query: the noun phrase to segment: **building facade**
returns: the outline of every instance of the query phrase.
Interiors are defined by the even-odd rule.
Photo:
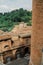
[[[2,63],[6,63],[14,60],[15,59],[16,59],[20,57],[24,57],[27,52],[30,56],[30,48],[31,38],[31,34],[29,33],[24,33],[20,34],[20,32],[18,35],[14,33],[11,32],[7,33],[9,32],[5,33],[4,31],[4,33],[0,35],[0,60]]]

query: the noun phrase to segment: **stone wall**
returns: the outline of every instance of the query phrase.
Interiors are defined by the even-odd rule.
[[[28,47],[29,46],[30,48],[31,38],[31,29],[32,27],[31,26],[27,26],[27,25],[23,23],[19,25],[14,28],[13,32],[4,32],[4,33],[0,35],[0,60],[5,63],[6,61],[7,63],[7,59],[5,58],[10,57],[13,59],[14,59],[18,56],[16,56],[18,52],[22,54],[23,56],[25,54],[24,49],[23,51],[24,47]],[[21,30],[21,28],[22,28],[22,29]],[[15,31],[16,31],[16,32],[15,33]],[[21,50],[18,50],[19,49]]]

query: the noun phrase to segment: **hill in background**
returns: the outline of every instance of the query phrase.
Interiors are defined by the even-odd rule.
[[[17,25],[21,22],[28,23],[26,24],[31,26],[32,24],[32,11],[28,11],[23,9],[24,8],[19,8],[21,9],[12,10],[14,11],[9,12],[2,14],[4,13],[0,13],[0,30],[7,31],[11,31],[13,29],[14,25]]]

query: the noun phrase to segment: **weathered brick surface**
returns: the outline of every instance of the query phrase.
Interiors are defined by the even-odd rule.
[[[17,35],[20,34],[26,34],[31,33],[32,27],[33,26],[28,26],[24,23],[20,23],[19,25],[15,26],[11,32],[12,32]]]
[[[33,0],[33,4],[32,8],[33,6],[33,10],[32,23],[32,34],[31,47],[31,61],[33,65],[41,65],[42,54],[43,42],[43,0]]]
[[[12,33],[11,32],[5,32],[3,34],[1,33],[1,35],[0,35],[0,60],[2,63],[6,63],[7,62],[7,58],[10,57],[13,60],[17,57],[18,51],[20,55],[22,53],[23,56],[25,54],[25,48],[29,46],[29,48],[30,48],[30,43],[31,43],[31,35],[30,32],[31,32],[31,28],[32,28],[31,26],[26,26],[26,25],[22,24],[19,25],[19,28],[17,27],[17,29],[14,28],[13,32]],[[15,30],[16,30],[16,33],[15,33]],[[18,47],[20,50],[18,50]],[[23,49],[22,47],[24,47]],[[21,26],[21,28],[20,27]],[[21,28],[23,28],[21,29]],[[18,33],[16,34],[16,33]],[[23,27],[22,27],[23,26]],[[17,35],[18,34],[18,35]],[[30,49],[29,50],[30,50]]]

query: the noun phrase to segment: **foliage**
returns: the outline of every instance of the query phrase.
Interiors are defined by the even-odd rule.
[[[10,12],[4,13],[5,14],[1,13],[0,14],[0,29],[4,31],[11,31],[11,30],[14,26],[14,25],[18,24],[23,21],[24,22],[28,24],[26,25],[31,25],[32,22],[31,19],[32,21],[32,11],[28,11],[23,9],[24,8],[19,8],[21,9],[14,10]],[[30,22],[30,21],[31,21],[31,22]]]

